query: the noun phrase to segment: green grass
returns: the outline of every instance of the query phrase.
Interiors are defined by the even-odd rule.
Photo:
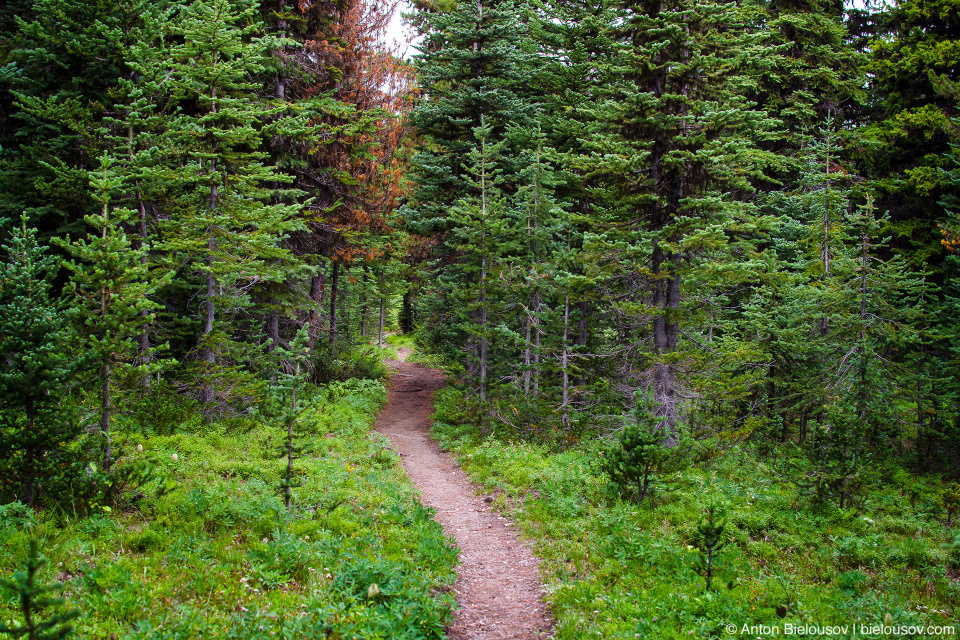
[[[454,600],[448,595],[457,554],[427,509],[422,506],[383,437],[370,432],[370,425],[386,397],[381,383],[355,380],[331,385],[314,393],[302,418],[304,453],[295,463],[301,485],[293,490],[294,508],[286,511],[278,490],[285,461],[276,456],[285,435],[279,427],[259,422],[238,423],[228,431],[215,428],[133,439],[145,448],[133,456],[153,461],[161,481],[140,489],[145,495],[128,508],[88,518],[74,518],[51,512],[33,513],[8,504],[0,521],[0,575],[9,575],[25,555],[29,537],[37,537],[50,563],[41,577],[45,582],[62,581],[67,602],[81,610],[76,637],[87,639],[326,638],[441,638]],[[20,619],[11,593],[0,599],[0,622]],[[376,582],[382,595],[370,599],[368,589]],[[155,490],[160,485],[176,487],[160,496]]]
[[[463,421],[461,393],[452,387],[439,391],[434,436],[454,453],[471,477],[497,496],[494,503],[532,538],[541,557],[550,602],[558,621],[557,638],[688,638],[739,637],[744,625],[777,626],[784,636],[789,625],[881,625],[889,612],[895,625],[954,625],[957,620],[960,592],[957,569],[960,559],[940,546],[953,536],[940,521],[935,497],[940,485],[936,478],[915,480],[895,469],[883,471],[856,509],[841,510],[829,505],[813,506],[775,465],[767,464],[742,448],[733,447],[666,479],[669,485],[641,507],[619,498],[604,473],[603,444],[595,439],[561,451],[517,441],[481,437],[474,426],[456,424]],[[717,560],[716,588],[706,593],[703,578],[693,570],[699,551],[692,546],[694,530],[706,506],[714,501],[727,506],[727,546]],[[877,637],[849,631],[835,637]],[[732,636],[724,629],[729,623],[739,630]],[[892,634],[884,637],[922,637]]]
[[[395,333],[388,336],[384,341],[395,349],[406,348],[414,350],[417,348],[413,334],[399,334]]]

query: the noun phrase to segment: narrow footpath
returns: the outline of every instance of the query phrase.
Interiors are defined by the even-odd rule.
[[[550,637],[553,621],[542,599],[543,587],[538,574],[538,561],[528,546],[520,540],[511,523],[491,509],[483,496],[477,496],[474,487],[449,454],[442,451],[430,437],[433,394],[444,382],[444,375],[439,371],[403,361],[408,353],[401,349],[400,360],[386,362],[397,372],[392,374],[388,402],[374,428],[389,438],[393,449],[398,452],[410,478],[422,494],[422,503],[436,510],[438,520],[446,534],[454,538],[460,550],[460,562],[455,593],[460,606],[448,631],[451,640],[530,640]]]

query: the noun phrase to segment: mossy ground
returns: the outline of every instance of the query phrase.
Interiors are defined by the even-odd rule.
[[[278,456],[285,434],[281,427],[253,420],[207,429],[196,422],[172,435],[130,436],[128,463],[139,457],[152,461],[160,481],[138,489],[145,496],[122,509],[82,518],[51,511],[33,513],[16,504],[5,506],[0,523],[0,574],[8,575],[23,558],[30,537],[36,537],[50,562],[40,579],[63,582],[66,601],[83,613],[76,625],[78,638],[95,639],[343,638],[441,638],[453,602],[446,588],[453,583],[456,552],[427,509],[420,505],[395,456],[369,428],[386,398],[381,383],[355,380],[327,385],[309,395],[300,425],[303,454],[294,462],[301,485],[293,490],[293,508],[285,510],[279,487],[286,461]],[[0,602],[0,621],[20,619],[13,596],[7,593]],[[381,595],[369,597],[370,586],[376,582]],[[159,485],[173,488],[158,496]]]

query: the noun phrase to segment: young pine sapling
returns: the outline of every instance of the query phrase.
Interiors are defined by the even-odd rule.
[[[701,519],[693,536],[693,543],[700,553],[694,564],[694,568],[697,573],[705,577],[706,585],[706,591],[710,590],[712,579],[715,573],[715,562],[717,555],[726,545],[724,534],[726,523],[725,513],[722,508],[715,504],[711,504]]]
[[[612,481],[622,489],[632,489],[636,491],[638,505],[642,503],[653,488],[655,474],[663,469],[673,456],[671,449],[665,442],[665,434],[661,427],[661,420],[655,415],[655,401],[638,389],[635,394],[634,422],[624,428],[619,438],[607,451],[607,471]]]
[[[281,363],[281,369],[277,376],[276,386],[281,406],[279,414],[282,422],[286,427],[286,438],[282,453],[287,458],[287,467],[280,486],[283,493],[286,508],[290,509],[292,488],[299,485],[294,472],[294,461],[301,451],[295,440],[295,427],[299,421],[298,392],[302,390],[307,383],[307,371],[309,352],[308,344],[309,336],[308,324],[303,326],[291,343],[289,350],[279,346],[276,351]]]
[[[16,571],[12,579],[0,579],[0,588],[12,591],[17,595],[25,624],[16,626],[0,625],[0,634],[31,640],[62,640],[73,633],[73,626],[67,623],[79,616],[79,611],[75,609],[64,612],[51,611],[47,620],[40,620],[49,609],[59,608],[65,601],[60,597],[51,597],[53,593],[63,589],[63,584],[42,585],[37,582],[37,572],[48,561],[39,553],[36,539],[30,539],[29,550],[24,569]]]

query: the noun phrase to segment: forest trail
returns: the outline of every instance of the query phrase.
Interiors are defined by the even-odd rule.
[[[538,560],[527,545],[520,540],[512,524],[493,510],[483,497],[476,495],[474,487],[449,454],[442,451],[430,437],[434,392],[443,385],[444,377],[440,371],[405,362],[408,350],[400,349],[400,361],[386,361],[391,369],[397,371],[391,376],[388,402],[374,428],[389,438],[393,449],[398,452],[409,476],[421,493],[423,504],[436,509],[436,517],[446,534],[454,538],[461,551],[455,593],[460,606],[448,631],[450,640],[530,640],[550,637],[553,620],[542,599],[543,588],[538,571]]]

